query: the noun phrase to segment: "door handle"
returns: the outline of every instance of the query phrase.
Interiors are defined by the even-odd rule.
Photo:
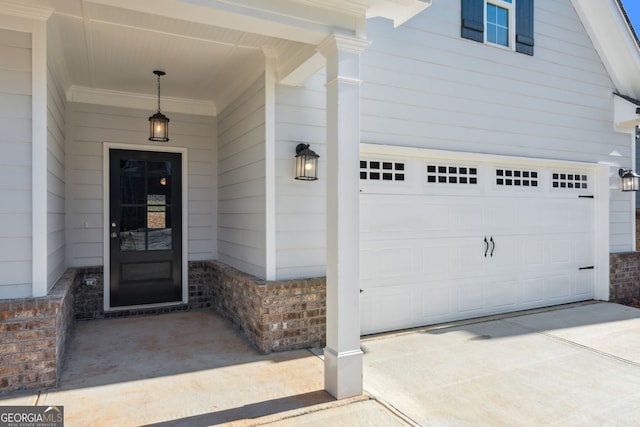
[[[485,235],[484,239],[485,249],[484,253],[484,257],[486,257],[488,252],[489,247],[489,243]]]
[[[492,236],[490,239],[491,245],[492,243],[492,247],[490,255],[492,258],[494,253],[495,248],[496,244],[495,246],[495,242]]]

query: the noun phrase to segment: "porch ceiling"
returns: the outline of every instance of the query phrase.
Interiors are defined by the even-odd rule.
[[[145,99],[151,110],[155,106],[156,81],[152,71],[156,69],[163,70],[168,74],[162,78],[163,110],[201,113],[214,115],[234,98],[247,81],[254,81],[264,67],[264,50],[271,51],[277,58],[294,54],[306,45],[299,42],[231,29],[83,0],[54,0],[55,11],[52,22],[60,56],[49,61],[56,62],[68,99],[111,104],[137,97],[141,107]]]
[[[216,115],[262,72],[266,55],[275,59],[277,78],[282,79],[295,70],[308,69],[301,66],[316,54],[314,47],[333,32],[363,36],[366,17],[382,16],[400,23],[427,7],[431,0],[126,0],[21,0],[20,5],[53,8],[50,36],[49,63],[69,100],[154,109],[156,102],[156,78],[151,72],[156,69],[164,70],[168,74],[162,78],[162,110]],[[16,4],[16,0],[0,0],[0,12],[3,3]]]

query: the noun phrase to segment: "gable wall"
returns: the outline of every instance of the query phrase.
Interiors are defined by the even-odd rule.
[[[66,254],[68,267],[103,266],[103,142],[110,142],[157,146],[164,143],[153,143],[148,140],[148,117],[155,111],[121,108],[78,103],[69,103],[67,107],[66,148],[65,156],[66,172]],[[215,118],[172,113],[167,113],[170,119],[170,141],[165,144],[169,147],[186,147],[188,151],[188,261],[212,260],[217,257],[216,235],[216,129]]]
[[[426,11],[399,28],[393,29],[387,20],[368,20],[367,36],[374,42],[362,55],[362,142],[483,153],[630,165],[632,152],[630,135],[613,132],[612,94],[615,88],[569,0],[535,0],[535,54],[529,56],[460,38],[460,1],[435,2]],[[611,251],[632,249],[631,197],[614,189],[611,193]],[[612,175],[611,185],[615,187],[617,179]],[[611,172],[617,174],[617,165]]]
[[[0,160],[0,202],[0,299],[32,296],[32,263],[31,240],[32,233],[31,214],[31,116],[31,34],[0,29],[0,129],[0,149],[2,153]]]
[[[219,260],[249,274],[264,278],[266,273],[265,161],[265,76],[264,74],[241,95],[218,115],[218,238]]]

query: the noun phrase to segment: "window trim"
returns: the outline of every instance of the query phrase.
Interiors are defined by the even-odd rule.
[[[487,45],[504,49],[515,51],[516,39],[516,0],[509,2],[502,0],[484,0],[483,11],[483,42]],[[492,42],[488,40],[488,22],[487,11],[489,4],[501,8],[506,9],[508,13],[508,44],[507,46],[497,43]]]
[[[511,46],[507,47],[492,43],[486,42],[485,28],[486,24],[486,1],[495,2],[492,4],[501,4],[496,2],[506,0],[460,0],[461,8],[461,37],[481,44],[515,52],[530,56],[534,56],[535,44],[535,0],[513,0],[512,10],[514,10],[515,18],[512,14],[511,29]]]

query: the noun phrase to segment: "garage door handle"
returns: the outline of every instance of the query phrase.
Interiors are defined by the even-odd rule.
[[[489,246],[488,240],[487,240],[485,235],[484,240],[485,248],[484,257],[486,257],[488,252]]]
[[[495,247],[495,242],[492,236],[490,239],[491,245],[492,243],[492,247],[490,255],[492,258],[494,253]]]

